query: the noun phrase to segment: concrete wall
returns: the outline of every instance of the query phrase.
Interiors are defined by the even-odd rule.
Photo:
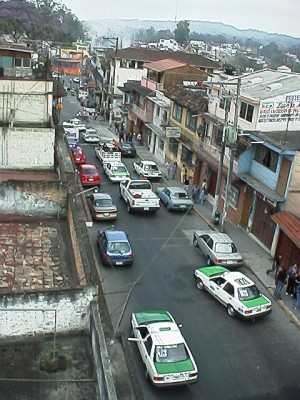
[[[93,286],[87,286],[80,289],[70,289],[52,292],[45,292],[21,294],[10,293],[0,297],[0,339],[27,336],[31,336],[54,333],[55,329],[55,313],[56,315],[56,332],[59,333],[89,329],[89,315],[90,303],[97,294],[97,287]]]
[[[29,170],[54,169],[54,146],[55,132],[54,128],[28,128],[24,127],[12,128],[2,127],[0,130],[0,169]]]
[[[300,152],[298,151],[295,156],[295,159],[292,165],[292,169],[291,176],[288,189],[287,198],[285,204],[285,211],[287,211],[291,212],[300,219],[300,206],[299,208],[300,200],[300,172],[299,174],[300,166],[299,168],[300,162]]]

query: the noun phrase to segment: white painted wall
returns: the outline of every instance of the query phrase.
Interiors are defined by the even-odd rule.
[[[77,330],[89,329],[89,313],[90,303],[97,294],[97,288],[94,286],[87,286],[77,290],[63,290],[59,292],[54,292],[23,294],[11,294],[0,296],[0,338],[45,334],[54,332],[55,326],[55,310],[56,312],[56,332],[67,332]]]
[[[0,128],[0,169],[52,169],[54,166],[54,150],[55,132],[54,128]]]
[[[123,92],[122,92],[117,88],[118,86],[123,87],[125,82],[129,80],[133,80],[140,81],[143,77],[147,77],[147,69],[145,68],[141,69],[135,68],[120,68],[120,61],[122,60],[117,59],[116,65],[115,78],[115,89],[114,93],[117,95],[123,95]],[[110,76],[113,76],[113,71],[114,67],[112,63],[111,62],[111,67],[112,75]]]

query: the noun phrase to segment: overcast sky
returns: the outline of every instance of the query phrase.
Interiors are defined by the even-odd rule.
[[[175,15],[177,21],[186,19],[216,22],[220,22],[234,26],[240,29],[256,29],[265,31],[269,33],[287,34],[296,37],[300,37],[300,0],[252,0],[248,1],[238,0],[132,0],[61,0],[80,20],[100,19],[115,18],[153,20],[175,20]]]

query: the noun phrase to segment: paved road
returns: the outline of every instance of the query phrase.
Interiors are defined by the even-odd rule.
[[[298,372],[300,355],[299,333],[293,324],[290,324],[280,308],[275,303],[272,315],[253,323],[230,318],[223,307],[206,293],[197,291],[194,284],[193,271],[196,266],[203,265],[205,261],[198,249],[194,248],[191,241],[193,230],[206,228],[205,224],[194,212],[187,215],[168,213],[164,207],[155,215],[128,215],[124,204],[118,197],[118,185],[107,182],[99,162],[95,157],[93,146],[84,146],[88,161],[96,164],[102,174],[101,191],[110,193],[117,203],[120,212],[115,227],[125,230],[129,234],[135,253],[135,261],[133,267],[112,269],[101,266],[95,242],[97,230],[109,224],[95,223],[89,232],[113,324],[115,328],[128,292],[134,283],[139,280],[132,293],[119,328],[130,335],[130,312],[143,309],[167,309],[172,313],[178,322],[183,323],[182,331],[192,351],[198,365],[200,373],[198,383],[186,387],[160,391],[151,387],[144,378],[144,370],[134,343],[130,343],[133,353],[134,367],[146,400],[155,399],[252,400],[293,400],[299,398],[299,376]],[[132,160],[126,160],[127,165],[132,172]],[[101,129],[103,133],[108,133],[104,124]],[[258,287],[267,294],[266,290],[258,283]]]

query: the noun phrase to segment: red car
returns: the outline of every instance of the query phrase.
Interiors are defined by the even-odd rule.
[[[86,157],[83,151],[82,147],[78,146],[74,147],[71,147],[71,150],[73,158],[75,165],[80,165],[85,163],[86,161]]]
[[[100,186],[100,176],[99,172],[95,166],[91,164],[84,164],[79,166],[79,174],[81,183],[83,187],[92,186]]]

